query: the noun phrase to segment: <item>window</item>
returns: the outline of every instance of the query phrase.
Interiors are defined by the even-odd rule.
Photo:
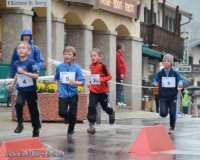
[[[166,16],[165,17],[165,29],[168,29],[168,18],[170,17]]]
[[[145,6],[144,11],[144,21],[145,23],[149,23],[150,10],[148,10]]]
[[[153,13],[153,24],[156,24],[156,13]]]
[[[158,25],[161,26],[160,17],[160,10],[158,10]]]
[[[173,18],[169,17],[169,30],[172,31],[172,19]]]
[[[172,19],[172,30],[174,33],[175,29],[175,19]]]

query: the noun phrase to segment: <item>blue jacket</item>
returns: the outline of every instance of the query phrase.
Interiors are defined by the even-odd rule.
[[[29,43],[31,48],[31,53],[29,54],[29,58],[30,58],[36,61],[39,71],[44,65],[44,60],[42,56],[42,54],[39,47],[36,46],[32,44],[32,32],[29,30],[27,29],[23,31],[21,35],[21,40],[20,38],[21,42],[23,40],[22,37],[24,35],[30,35],[30,39]],[[14,70],[14,62],[20,59],[19,58],[19,57],[17,53],[17,48],[16,46],[13,52],[12,57],[10,64],[10,78],[14,78],[15,75]]]
[[[35,61],[29,58],[27,60],[23,61],[18,60],[14,62],[14,74],[17,73],[17,69],[18,67],[23,68],[23,70],[27,71],[25,72],[34,73],[38,73],[38,68]],[[19,86],[17,83],[16,89],[24,92],[28,92],[35,91],[37,90],[36,79],[32,79],[33,83],[33,85],[31,86],[23,87],[19,87]],[[16,80],[19,82],[19,79]],[[20,74],[19,72],[18,74]]]
[[[170,72],[169,70],[169,75],[166,75],[166,73],[164,69],[159,70],[156,75],[154,79],[153,80],[153,85],[155,85],[155,83],[159,82],[159,98],[162,99],[177,99],[178,89],[177,90],[178,84],[178,83],[182,83],[183,85],[184,81],[180,75],[178,71],[173,68],[171,68]],[[175,87],[173,88],[166,88],[162,87],[162,77],[175,77]]]
[[[67,66],[64,62],[60,64],[56,67],[56,71],[54,76],[54,80],[56,80],[60,81],[60,72],[75,72],[75,79],[79,81],[82,81],[82,85],[86,84],[85,83],[85,79],[81,70],[80,66],[79,66],[75,63],[73,63],[68,66]],[[78,90],[77,86],[73,86],[75,85],[60,83],[59,81],[59,97],[62,98],[68,99],[78,94]]]

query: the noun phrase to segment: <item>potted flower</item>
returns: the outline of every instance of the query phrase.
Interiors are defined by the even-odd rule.
[[[62,119],[58,114],[58,93],[54,93],[55,85],[56,84],[48,82],[42,81],[41,82],[37,82],[38,91],[37,89],[38,97],[38,99],[41,116],[43,121],[63,121],[63,117]],[[80,86],[78,88],[79,97],[78,102],[77,115],[77,119],[78,121],[82,121],[87,119],[87,94],[83,93],[83,88],[84,87]],[[30,121],[30,117],[27,104],[26,106],[25,104],[23,112],[23,117],[24,121]],[[14,93],[12,96],[12,120],[16,120],[16,116],[14,113],[14,109],[15,99],[16,95]]]

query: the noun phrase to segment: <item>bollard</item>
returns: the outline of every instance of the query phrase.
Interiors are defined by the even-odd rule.
[[[101,123],[101,107],[99,103],[98,102],[96,109],[97,115],[96,119],[97,125],[100,125]]]

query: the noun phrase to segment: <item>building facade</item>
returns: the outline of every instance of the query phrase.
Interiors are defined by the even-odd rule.
[[[89,64],[91,63],[89,51],[94,47],[102,49],[102,61],[109,66],[112,74],[112,81],[116,82],[116,44],[120,42],[125,44],[125,51],[124,56],[127,66],[127,77],[124,83],[141,86],[142,68],[142,40],[140,37],[140,23],[138,9],[140,5],[140,0],[52,0],[52,58],[59,61],[63,61],[63,57],[62,53],[64,46],[71,45],[77,49],[77,53],[76,62],[84,69],[89,70]],[[10,8],[6,7],[6,0],[0,0],[0,29],[1,27],[0,35],[2,58],[5,63],[9,63],[14,49],[20,38],[20,35],[23,29],[29,29],[33,31],[34,44],[40,47],[47,66],[50,65],[47,61],[47,35],[46,12],[46,8],[38,7],[31,8],[29,7],[24,7]],[[141,88],[128,87],[124,86],[124,96],[125,102],[128,106],[132,106],[134,110],[140,110],[141,106]],[[116,93],[116,87],[114,83],[110,83],[110,96],[111,104],[115,107]]]
[[[152,78],[160,67],[159,62],[161,62],[164,54],[169,53],[173,55],[175,62],[181,62],[183,58],[184,43],[184,39],[180,35],[180,28],[185,24],[181,24],[181,17],[183,16],[187,17],[190,21],[192,18],[192,14],[180,8],[171,4],[164,0],[141,0],[141,6],[140,10],[141,20],[141,31],[140,29],[141,38],[143,38],[142,58],[143,60],[143,73],[142,75],[144,80],[152,80]]]

